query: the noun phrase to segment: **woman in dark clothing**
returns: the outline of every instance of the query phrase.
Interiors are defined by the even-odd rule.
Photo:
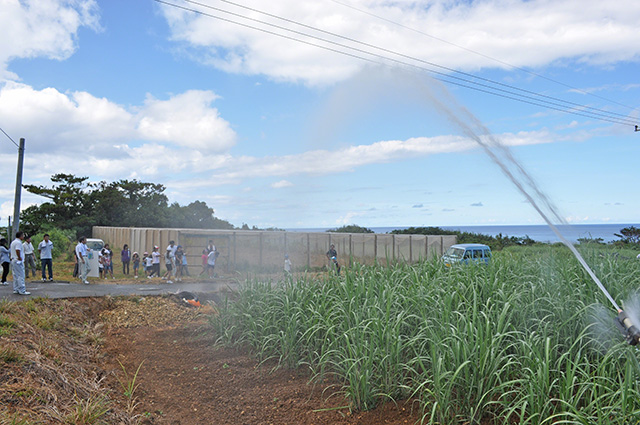
[[[9,272],[10,266],[10,252],[8,248],[8,241],[3,237],[0,241],[0,261],[3,270],[2,274],[1,285],[8,286],[7,280],[7,276]]]
[[[122,251],[121,252],[121,258],[123,269],[123,274],[128,275],[130,271],[130,267],[131,253],[128,247],[128,244],[125,244]]]

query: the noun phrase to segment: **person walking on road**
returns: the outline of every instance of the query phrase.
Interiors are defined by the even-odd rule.
[[[31,293],[26,291],[24,265],[24,257],[22,252],[23,248],[24,232],[18,231],[15,238],[10,247],[11,262],[11,266],[13,277],[13,290],[14,294],[27,295]]]
[[[42,240],[38,246],[38,249],[40,257],[42,273],[42,279],[43,283],[46,279],[45,271],[48,271],[48,280],[53,282],[52,261],[52,256],[53,242],[49,238],[49,234],[45,234]]]
[[[29,278],[30,272],[33,278],[35,278],[36,272],[36,263],[34,251],[34,248],[32,244],[30,236],[26,236],[23,245],[24,262],[25,272],[25,278]]]
[[[76,254],[78,261],[79,275],[81,282],[85,284],[90,284],[87,280],[87,275],[90,270],[88,260],[88,253],[89,249],[86,245],[86,237],[82,236],[79,239],[75,249]]]

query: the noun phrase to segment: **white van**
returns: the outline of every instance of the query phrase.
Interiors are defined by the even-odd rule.
[[[491,250],[489,246],[482,244],[455,244],[448,249],[442,257],[442,261],[444,262],[445,266],[449,267],[455,264],[468,264],[473,263],[488,264],[491,258]]]
[[[87,276],[92,277],[99,277],[98,252],[104,248],[105,242],[101,239],[87,238],[86,244],[89,249],[88,256],[88,261],[90,269]]]

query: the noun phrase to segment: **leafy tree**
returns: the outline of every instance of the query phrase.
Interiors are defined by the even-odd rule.
[[[73,229],[81,233],[91,226],[91,219],[86,212],[90,209],[90,195],[91,185],[88,181],[88,177],[77,177],[73,175],[60,173],[52,176],[53,187],[30,185],[23,186],[27,191],[44,197],[51,200],[38,206],[30,206],[21,213],[21,228],[29,234],[37,233],[40,229],[58,227],[62,229]]]
[[[374,233],[374,231],[368,228],[356,225],[357,224],[353,224],[349,225],[345,225],[339,228],[332,229],[326,230],[326,232],[343,233]]]
[[[400,229],[394,230],[389,233],[396,234],[412,234],[435,235],[456,235],[457,243],[481,243],[490,246],[492,250],[500,250],[508,246],[521,245],[534,245],[539,243],[527,236],[522,237],[508,236],[500,234],[493,236],[484,234],[443,229],[439,227],[411,227],[407,229]]]
[[[390,232],[392,234],[410,234],[433,235],[455,235],[459,234],[459,232],[448,230],[443,229],[439,227],[410,227],[406,229],[397,229]]]
[[[169,227],[168,197],[163,193],[165,188],[162,184],[146,183],[135,180],[120,180],[112,183],[101,182],[96,185],[95,189],[91,194],[94,221],[95,225],[112,226],[151,227]]]
[[[220,229],[234,229],[234,226],[228,222],[214,217],[214,209],[209,207],[205,202],[199,201],[195,201],[186,206],[181,206],[174,202],[169,208],[169,222],[172,227],[187,228]]]
[[[634,226],[630,226],[620,230],[620,234],[614,233],[615,237],[616,236],[622,239],[619,242],[626,244],[632,244],[636,245],[640,244],[640,229]]]
[[[75,241],[76,237],[72,230],[63,230],[55,228],[50,228],[42,231],[32,236],[32,240],[36,254],[38,245],[44,238],[44,234],[49,234],[50,239],[53,243],[53,248],[52,255],[54,259],[59,258],[61,255],[66,254],[65,260],[69,260],[72,259],[72,247]]]
[[[585,238],[578,238],[577,241],[580,245],[587,245],[592,244],[601,245],[605,245],[604,240],[603,238],[583,237]]]
[[[53,187],[30,185],[23,186],[28,192],[47,197],[49,201],[37,206],[31,206],[21,213],[22,229],[30,234],[40,233],[43,229],[58,228],[64,230],[71,230],[78,235],[90,235],[93,226],[146,227],[169,227],[234,229],[233,225],[227,221],[214,217],[214,210],[204,202],[196,201],[182,207],[176,203],[169,205],[164,186],[160,184],[141,182],[137,180],[121,180],[109,183],[104,181],[97,183],[89,183],[87,177],[78,177],[67,174],[57,174],[51,177]]]

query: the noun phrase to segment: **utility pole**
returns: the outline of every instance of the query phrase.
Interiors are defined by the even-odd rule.
[[[21,194],[22,180],[25,142],[25,138],[20,138],[19,147],[18,154],[19,152],[18,161],[15,194],[14,204],[13,227],[13,232],[8,239],[11,240],[19,230],[19,226],[20,222],[19,218],[20,216]]]

